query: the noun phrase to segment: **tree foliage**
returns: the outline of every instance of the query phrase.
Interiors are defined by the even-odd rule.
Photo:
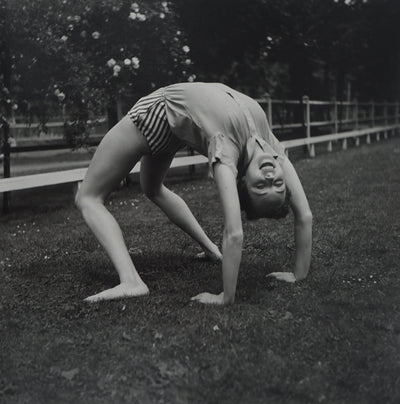
[[[82,3],[71,0],[22,0],[15,2],[2,0],[2,29],[7,35],[2,36],[2,73],[3,91],[10,93],[11,104],[26,105],[26,111],[34,104],[43,107],[57,101],[64,103],[75,117],[83,119],[88,110],[98,110],[112,103],[121,95],[128,95],[134,98],[159,85],[180,80],[193,80],[191,73],[190,49],[186,43],[184,35],[177,25],[175,12],[169,3],[152,0],[137,2],[122,0],[88,0]]]
[[[193,80],[222,81],[257,96],[267,91],[276,97],[300,97],[305,94],[315,98],[344,97],[347,81],[352,83],[353,95],[363,98],[377,97],[391,99],[398,98],[400,87],[400,23],[400,2],[393,0],[175,0],[168,1],[152,0],[0,0],[0,109],[8,115],[13,108],[27,115],[37,114],[43,122],[62,104],[74,121],[85,121],[90,112],[104,110],[121,98],[128,98],[130,103],[153,88],[178,81]]]
[[[400,32],[400,2],[395,0],[221,0],[179,0],[183,24],[191,43],[196,68],[202,77],[214,79],[222,76],[233,85],[256,88],[267,91],[276,96],[298,98],[305,94],[313,97],[328,98],[332,97],[345,98],[345,82],[352,81],[355,96],[364,97],[398,98],[400,87],[400,44],[398,40]]]

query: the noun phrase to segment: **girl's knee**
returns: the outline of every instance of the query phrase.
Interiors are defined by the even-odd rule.
[[[102,198],[93,196],[86,193],[80,187],[77,192],[75,196],[75,206],[82,212],[87,208],[89,208],[95,204],[99,203],[104,204],[104,199]]]
[[[75,195],[75,205],[81,212],[83,208],[83,207],[85,203],[85,197],[80,190],[81,189],[78,189]]]
[[[142,184],[142,190],[146,197],[150,200],[154,202],[161,194],[162,192],[162,185],[158,186],[153,186],[145,184]]]

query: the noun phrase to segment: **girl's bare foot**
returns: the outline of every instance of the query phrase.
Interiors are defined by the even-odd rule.
[[[139,285],[130,283],[121,283],[115,287],[103,291],[97,294],[87,297],[84,301],[91,303],[100,301],[105,300],[109,300],[122,298],[129,297],[140,296],[149,294],[149,290],[147,286],[143,283]]]
[[[202,261],[209,261],[213,262],[222,261],[222,255],[220,251],[216,245],[215,244],[212,250],[204,250],[204,251],[197,254],[196,255],[196,259]]]

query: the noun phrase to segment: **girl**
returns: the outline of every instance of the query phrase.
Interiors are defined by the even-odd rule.
[[[76,197],[76,203],[88,225],[106,251],[119,274],[120,284],[115,287],[86,298],[88,302],[149,294],[149,290],[139,275],[130,257],[119,226],[103,204],[106,198],[128,174],[137,162],[141,161],[140,179],[142,188],[147,197],[162,209],[171,221],[176,224],[200,244],[206,257],[222,261],[223,291],[219,294],[202,293],[192,298],[202,303],[226,304],[234,302],[243,241],[241,210],[245,211],[249,220],[264,217],[285,217],[290,207],[294,214],[295,224],[294,228],[296,251],[294,272],[277,272],[267,275],[279,280],[293,282],[304,279],[309,271],[311,252],[312,216],[302,185],[293,166],[285,155],[283,147],[272,133],[263,110],[256,101],[222,84],[212,83],[181,83],[162,88],[139,100],[123,119],[105,135],[96,152]],[[185,144],[209,158],[209,170],[217,185],[224,216],[224,227],[222,251],[209,239],[183,200],[164,186],[163,179],[177,150]]]

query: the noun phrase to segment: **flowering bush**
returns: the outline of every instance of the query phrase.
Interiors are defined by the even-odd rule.
[[[190,50],[178,22],[176,10],[170,2],[156,0],[137,1],[119,0],[54,0],[50,3],[46,0],[10,2],[8,10],[10,25],[2,28],[0,22],[0,33],[8,33],[9,44],[16,43],[9,60],[13,76],[9,86],[2,85],[4,91],[12,92],[7,97],[10,105],[22,105],[21,111],[26,113],[34,111],[45,121],[52,108],[63,107],[76,124],[66,127],[67,138],[83,130],[82,126],[87,119],[76,118],[81,113],[87,116],[103,112],[121,97],[130,97],[132,103],[138,98],[155,87],[172,82],[193,79],[188,70],[192,63],[188,56]]]

